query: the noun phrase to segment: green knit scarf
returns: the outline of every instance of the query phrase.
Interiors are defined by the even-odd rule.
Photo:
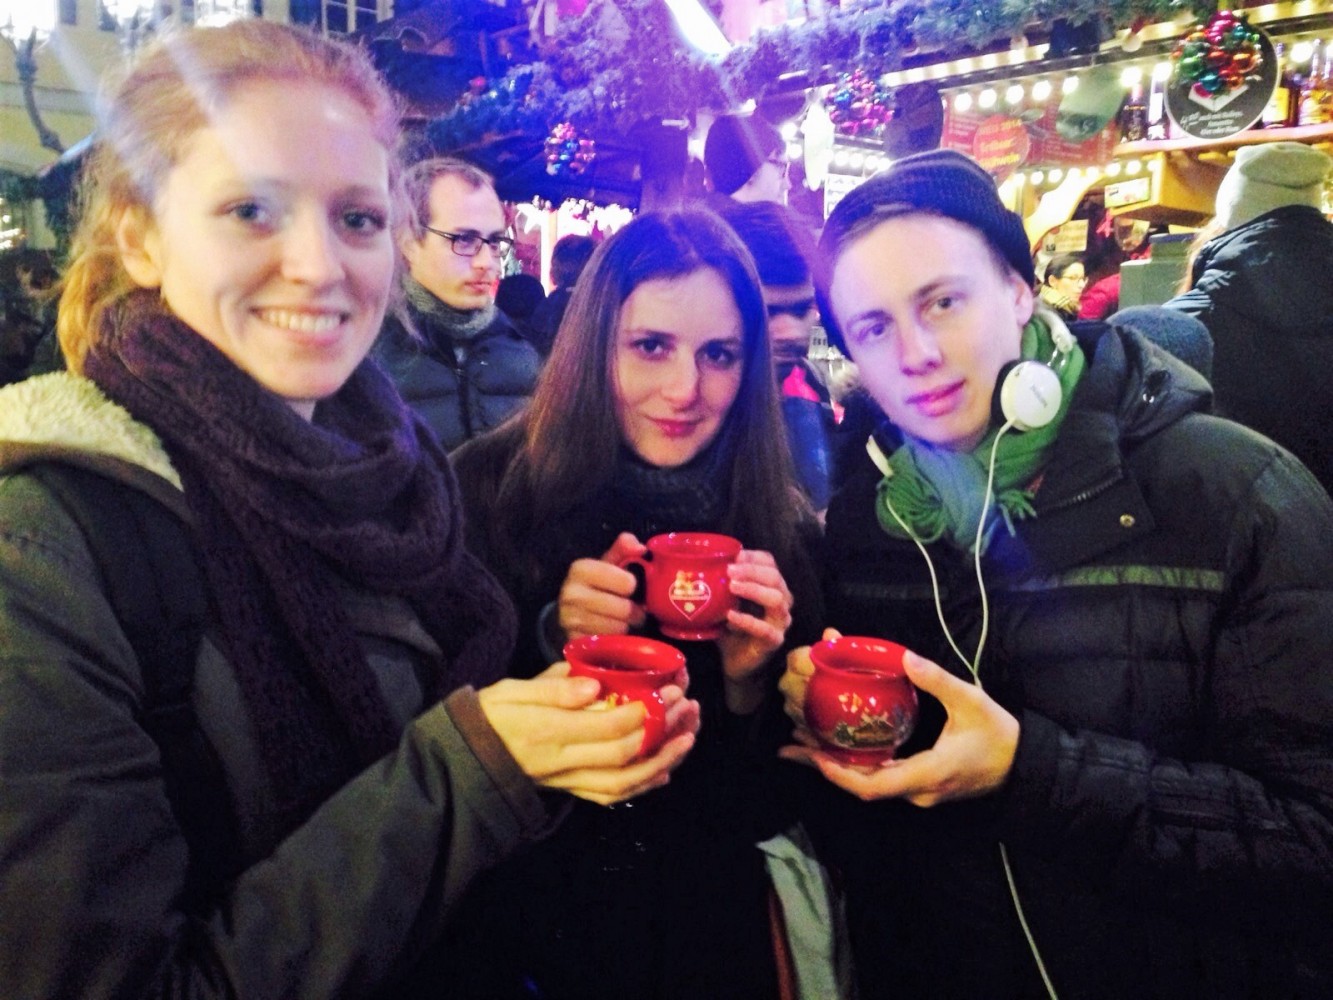
[[[909,438],[887,460],[886,475],[878,487],[876,508],[880,525],[891,536],[907,539],[913,535],[925,545],[943,538],[964,551],[973,552],[985,497],[991,451],[1000,428],[995,424],[970,453],[958,453]],[[981,552],[985,551],[1001,518],[1012,535],[1015,521],[1034,515],[1030,485],[1045,463],[1086,365],[1085,356],[1062,322],[1049,311],[1041,309],[1022,330],[1021,359],[1053,363],[1062,388],[1062,402],[1055,419],[1047,426],[1022,433],[1010,430],[999,440],[995,462],[994,499],[981,540]],[[1073,344],[1068,353],[1056,353],[1055,337]],[[910,536],[889,510],[889,504],[911,529]]]

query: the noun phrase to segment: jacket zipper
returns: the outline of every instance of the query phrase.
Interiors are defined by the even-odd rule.
[[[1123,473],[1117,472],[1101,482],[1070,497],[1044,508],[1037,514],[1054,512],[1069,508],[1090,500],[1109,490],[1123,479]]]

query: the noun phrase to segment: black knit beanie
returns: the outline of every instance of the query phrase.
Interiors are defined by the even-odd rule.
[[[719,116],[710,128],[704,145],[704,161],[715,190],[728,196],[741,188],[755,173],[769,157],[783,150],[785,145],[777,129],[758,114],[745,117],[730,115]]]
[[[1030,246],[1020,215],[1006,208],[1000,200],[993,177],[972,159],[953,150],[939,149],[906,156],[852,190],[838,203],[826,222],[819,245],[823,264],[818,285],[821,313],[830,342],[845,352],[845,343],[834,319],[827,296],[832,261],[852,228],[881,207],[902,205],[937,213],[974,227],[1031,286],[1036,282]]]

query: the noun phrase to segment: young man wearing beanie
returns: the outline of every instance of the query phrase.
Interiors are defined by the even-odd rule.
[[[1309,466],[1327,490],[1333,491],[1333,391],[1327,375],[1333,368],[1333,228],[1322,212],[1324,185],[1333,161],[1326,153],[1301,143],[1282,142],[1241,148],[1217,191],[1216,214],[1192,263],[1191,290],[1166,304],[1200,319],[1214,336],[1213,380],[1218,412],[1264,433],[1290,449]]]
[[[775,127],[759,115],[743,116],[726,114],[719,116],[712,125],[705,140],[704,162],[715,194],[742,203],[765,201],[786,204],[789,189],[788,164],[785,154],[785,144]]]
[[[906,673],[922,695],[917,730],[895,760],[870,769],[842,766],[801,727],[809,650],[793,652],[782,685],[802,742],[782,754],[816,766],[831,800],[813,804],[806,822],[843,876],[862,998],[1333,997],[1333,955],[1327,943],[1333,884],[1333,503],[1289,452],[1240,425],[1209,415],[1210,388],[1199,374],[1128,328],[1089,323],[1074,336],[1033,298],[1033,271],[1021,219],[1001,204],[990,176],[964,155],[937,150],[904,158],[847,195],[827,220],[818,285],[829,338],[846,348],[886,419],[827,511],[825,575],[831,626],[845,634],[880,636],[907,646]],[[1005,395],[1011,416],[995,415],[997,383],[1021,359],[1017,390]]]

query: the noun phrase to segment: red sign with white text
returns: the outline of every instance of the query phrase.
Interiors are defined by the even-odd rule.
[[[1092,166],[1109,162],[1118,139],[1118,124],[1114,119],[1087,141],[1077,142],[1063,137],[1055,130],[1060,100],[1057,94],[1039,108],[1029,108],[1017,113],[971,110],[960,112],[947,105],[941,146],[969,154],[981,161],[984,152],[1006,161],[994,167],[986,166],[1001,179],[1015,169],[1026,166]],[[1014,130],[1021,129],[1028,142],[1024,149]],[[1020,149],[1024,155],[1018,162],[1008,163]]]

